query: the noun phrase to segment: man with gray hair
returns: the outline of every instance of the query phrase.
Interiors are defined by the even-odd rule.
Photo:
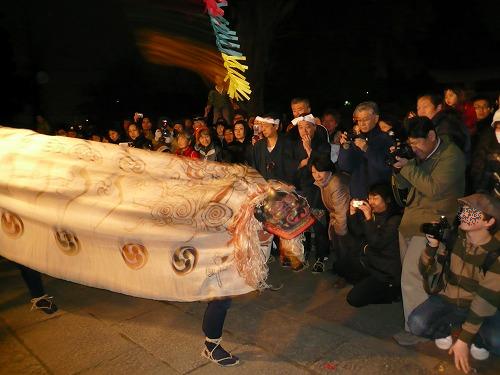
[[[390,136],[380,130],[378,126],[379,116],[379,110],[378,106],[375,102],[369,101],[358,104],[354,111],[353,116],[355,123],[353,131],[343,133],[340,138],[340,142],[341,146],[338,158],[337,165],[340,170],[350,174],[350,189],[351,197],[358,199],[366,199],[369,187],[377,183],[389,183],[392,171],[390,166],[386,165],[385,160],[389,154],[389,150],[393,143],[393,141]]]

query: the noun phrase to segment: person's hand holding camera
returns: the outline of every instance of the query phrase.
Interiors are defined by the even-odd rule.
[[[396,157],[397,162],[393,164],[393,167],[399,169],[403,168],[408,162],[410,160],[396,156],[395,159]]]
[[[358,206],[359,210],[363,212],[364,216],[367,221],[372,219],[372,209],[370,205],[367,202],[363,201],[362,200],[362,205]]]
[[[368,148],[368,144],[366,140],[362,138],[355,138],[354,141],[354,143],[361,151],[366,152]]]
[[[339,141],[340,145],[342,145],[348,141],[348,139],[347,132],[342,132],[340,135]]]
[[[427,242],[428,245],[433,248],[437,248],[439,245],[439,240],[438,240],[433,236],[429,234],[425,234],[425,235]]]
[[[357,209],[358,210],[359,209],[364,215],[366,220],[370,220],[372,217],[372,210],[370,205],[366,202],[362,200],[351,199],[350,206],[349,210],[351,215],[354,215]]]

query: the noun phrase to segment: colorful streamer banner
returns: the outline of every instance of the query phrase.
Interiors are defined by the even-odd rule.
[[[232,98],[238,100],[249,100],[251,91],[250,86],[243,74],[249,67],[241,63],[241,61],[246,61],[246,57],[239,51],[240,45],[236,43],[238,39],[235,32],[229,28],[229,22],[223,17],[224,13],[222,7],[228,4],[226,0],[204,0],[207,11],[210,17],[211,24],[215,34],[217,48],[221,53],[227,73],[225,81],[229,80],[228,91],[228,95]]]

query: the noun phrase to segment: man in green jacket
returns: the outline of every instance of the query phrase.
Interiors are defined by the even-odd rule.
[[[490,351],[500,355],[500,314],[498,310],[500,303],[500,262],[498,257],[500,249],[500,234],[496,227],[500,217],[500,201],[494,197],[484,194],[474,194],[459,200],[463,205],[459,214],[460,222],[458,236],[449,255],[446,250],[432,234],[426,234],[428,242],[421,255],[419,269],[426,280],[442,273],[444,267],[443,280],[439,294],[433,294],[412,312],[408,321],[410,329],[413,334],[435,340],[436,346],[453,354],[457,369],[470,372],[469,353],[477,360],[487,359]],[[452,333],[452,326],[460,326],[457,340],[453,344]]]
[[[425,235],[419,231],[422,223],[436,221],[442,216],[446,216],[449,222],[453,222],[458,207],[457,199],[463,196],[465,187],[465,168],[466,164],[464,154],[454,143],[450,143],[439,138],[437,134],[433,123],[429,118],[417,116],[409,120],[408,141],[416,157],[410,160],[396,157],[397,161],[393,166],[396,184],[399,189],[409,189],[404,212],[399,229],[399,242],[402,265],[401,287],[405,320],[405,331],[396,334],[394,338],[400,345],[412,345],[425,340],[411,334],[407,323],[409,315],[419,305],[427,299],[427,295],[423,287],[422,278],[418,269],[418,264],[421,251],[425,247],[426,241]]]

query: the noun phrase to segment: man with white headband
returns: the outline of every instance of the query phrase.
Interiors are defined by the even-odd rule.
[[[275,179],[290,184],[292,183],[292,178],[293,170],[290,141],[283,135],[279,133],[280,120],[272,115],[256,116],[254,124],[259,126],[264,138],[256,142],[252,151],[252,165],[266,180]]]
[[[292,185],[294,172],[297,168],[297,163],[294,161],[292,153],[292,143],[285,134],[279,133],[280,121],[276,116],[270,114],[255,117],[254,125],[258,125],[262,131],[263,138],[257,141],[252,149],[252,166],[267,180],[278,180]],[[280,251],[280,261],[283,267],[290,267],[295,270],[299,270],[304,268],[302,261],[295,256],[290,254],[281,254],[282,250],[280,247],[278,238],[276,243]]]
[[[315,183],[311,170],[311,163],[312,157],[321,155],[328,158],[330,157],[330,146],[327,135],[325,136],[326,129],[316,123],[315,115],[308,113],[304,113],[295,117],[292,122],[298,133],[298,139],[292,140],[293,144],[293,157],[297,166],[295,173],[294,182],[296,187],[307,199],[310,206],[315,214],[317,220],[313,226],[313,230],[315,234],[314,240],[316,252],[316,260],[312,269],[312,273],[320,273],[324,272],[328,258],[330,249],[330,243],[328,235],[328,217],[326,208],[321,197],[321,192],[319,188]],[[306,253],[311,249],[310,233],[306,238],[305,249]]]

